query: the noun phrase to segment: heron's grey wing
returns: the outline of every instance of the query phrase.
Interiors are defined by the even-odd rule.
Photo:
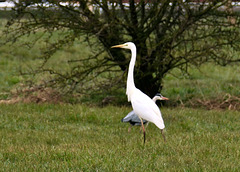
[[[134,113],[132,116],[132,121],[137,123],[141,123],[141,121],[139,117]]]
[[[128,122],[132,125],[141,125],[141,121],[139,117],[133,112],[135,111],[132,111],[128,113],[126,117],[125,115],[124,119],[123,117],[121,121],[124,122]],[[143,123],[145,124],[149,121],[144,120],[143,119]]]
[[[141,125],[141,121],[139,117],[133,112],[135,111],[131,111],[127,116],[122,119],[122,122],[128,122],[132,125]],[[143,122],[144,124],[148,122],[149,121],[143,120]]]
[[[139,117],[134,113],[131,115],[131,120],[129,121],[131,125],[141,125],[141,121]]]
[[[135,115],[134,111],[129,112],[124,118],[123,117],[121,121],[124,122],[128,122],[132,120],[132,116]]]
[[[139,125],[141,125],[141,121],[139,117],[134,113],[132,116],[132,122],[139,123]],[[149,121],[143,120],[143,122],[144,124],[148,122]]]

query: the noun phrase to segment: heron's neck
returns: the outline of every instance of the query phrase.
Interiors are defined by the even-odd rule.
[[[155,103],[157,101],[157,97],[153,97],[152,101],[153,100]]]
[[[159,97],[154,96],[152,100],[155,102],[158,100],[163,100],[158,98]]]
[[[131,95],[136,88],[134,82],[134,68],[136,60],[136,47],[132,49],[131,50],[131,55],[132,53],[131,60],[129,66],[128,72],[127,83],[127,92],[126,92],[128,96],[128,100],[130,101],[131,99]]]

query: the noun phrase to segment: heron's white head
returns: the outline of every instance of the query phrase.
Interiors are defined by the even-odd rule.
[[[136,47],[134,43],[130,42],[126,42],[126,43],[118,45],[113,46],[110,48],[119,48],[130,49],[130,50]]]
[[[163,96],[159,93],[157,93],[154,97],[155,100],[169,100],[169,99]]]

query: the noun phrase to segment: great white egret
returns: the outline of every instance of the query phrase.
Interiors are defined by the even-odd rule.
[[[137,114],[134,113],[134,111],[129,112],[124,118],[123,117],[121,121],[126,123],[130,123],[132,125],[128,128],[128,132],[130,132],[131,127],[134,126],[139,126],[141,125],[141,121]],[[159,93],[157,93],[152,99],[155,103],[158,100],[168,100],[168,98],[164,97]],[[143,119],[143,124],[148,124],[148,121],[144,120]]]
[[[134,78],[134,68],[136,60],[136,48],[135,44],[131,42],[128,42],[123,44],[113,46],[110,48],[119,48],[130,49],[131,51],[131,59],[129,65],[127,80],[127,87],[126,92],[128,99],[128,101],[131,101],[132,107],[134,111],[139,117],[140,118],[143,130],[144,140],[144,144],[145,142],[145,131],[142,119],[146,120],[155,124],[161,131],[162,135],[165,141],[165,137],[163,133],[163,130],[165,127],[164,123],[160,110],[157,105],[153,102],[151,98],[135,87]]]

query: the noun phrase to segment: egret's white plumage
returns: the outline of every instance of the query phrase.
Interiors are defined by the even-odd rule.
[[[151,98],[135,87],[133,74],[134,76],[134,67],[136,60],[136,48],[135,44],[131,42],[130,42],[125,43],[120,45],[112,46],[112,48],[121,48],[130,49],[132,54],[131,59],[129,65],[127,81],[127,87],[126,92],[128,99],[129,102],[130,100],[134,111],[139,117],[140,119],[144,119],[155,124],[157,127],[161,129],[162,132],[165,127],[164,122],[162,118],[161,113],[157,105],[153,102]],[[145,141],[145,131],[144,126],[142,121],[141,120],[142,124],[144,136],[144,143]]]
[[[131,97],[131,101],[134,112],[141,117],[141,118],[153,123],[159,128],[162,129],[166,128],[165,127],[160,111],[158,107],[148,96],[143,93],[138,89],[137,89]]]
[[[133,112],[135,111],[133,111],[129,112],[124,118],[123,117],[121,121],[126,123],[130,123],[131,125],[128,130],[129,132],[130,130],[132,125],[133,126],[137,126],[141,125],[141,121],[139,117],[137,116],[138,115]],[[168,100],[168,98],[164,97],[159,93],[157,93],[152,99],[153,102],[156,102],[158,100]],[[143,119],[143,124],[145,124],[149,122],[145,120],[144,121]]]

